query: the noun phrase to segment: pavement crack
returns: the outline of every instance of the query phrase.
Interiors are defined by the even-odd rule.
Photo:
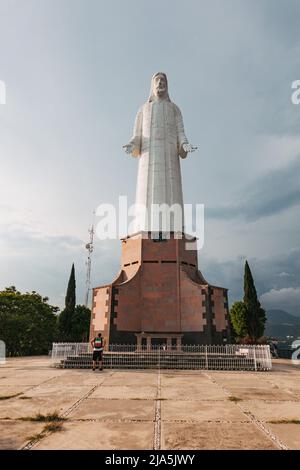
[[[159,368],[158,372],[157,381],[157,392],[155,404],[155,411],[154,432],[154,436],[153,449],[156,450],[160,450],[161,448],[161,373]]]

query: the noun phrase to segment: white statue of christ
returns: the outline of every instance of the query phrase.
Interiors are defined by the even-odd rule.
[[[152,78],[150,96],[148,100],[139,110],[135,120],[134,130],[132,138],[128,144],[124,146],[125,151],[135,157],[139,157],[139,162],[136,197],[136,203],[139,207],[143,207],[150,215],[154,206],[177,207],[181,209],[181,220],[178,225],[178,218],[175,226],[171,221],[170,231],[184,231],[183,214],[183,198],[180,165],[180,157],[185,159],[189,152],[193,152],[197,148],[189,144],[184,132],[183,120],[180,109],[169,99],[167,78],[164,73],[158,72]],[[140,217],[136,222],[137,231],[157,231],[157,224],[154,228],[153,219]]]

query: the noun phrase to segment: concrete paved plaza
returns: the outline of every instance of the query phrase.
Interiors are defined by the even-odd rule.
[[[86,370],[63,370],[53,368],[50,360],[44,357],[8,359],[6,364],[0,366],[0,449],[7,449],[104,449],[108,450],[135,449],[189,450],[204,449],[300,449],[300,369],[289,361],[274,360],[272,372],[190,371],[136,371],[106,370],[102,372]],[[56,412],[65,418],[61,430],[40,434],[46,423],[20,419]]]

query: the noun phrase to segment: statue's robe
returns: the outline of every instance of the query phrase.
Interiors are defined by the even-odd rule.
[[[173,103],[168,100],[161,100],[157,99],[146,103],[140,108],[136,117],[133,136],[130,142],[133,147],[132,155],[139,158],[139,162],[136,197],[136,204],[143,205],[151,215],[151,208],[153,204],[165,204],[170,207],[175,204],[180,206],[182,213],[180,224],[171,222],[170,231],[183,231],[183,200],[181,174],[179,157],[184,158],[188,155],[183,148],[183,144],[188,142],[184,132],[183,120],[180,109]],[[153,219],[147,222],[140,217],[136,222],[136,226],[139,230],[156,231],[158,226],[153,227]]]

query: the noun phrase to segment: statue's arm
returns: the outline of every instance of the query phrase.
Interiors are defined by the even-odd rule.
[[[198,148],[189,144],[188,140],[185,134],[183,121],[182,114],[179,108],[176,105],[176,118],[177,132],[178,152],[181,158],[186,158],[188,153],[195,151]]]
[[[186,158],[188,152],[186,152],[183,147],[184,145],[189,143],[185,134],[183,121],[182,114],[179,108],[176,105],[175,109],[176,117],[177,137],[178,152],[181,158]]]
[[[141,153],[142,128],[143,112],[141,107],[136,116],[134,126],[133,135],[131,139],[128,144],[124,145],[123,148],[125,149],[126,153],[130,154],[135,157],[138,157]]]

